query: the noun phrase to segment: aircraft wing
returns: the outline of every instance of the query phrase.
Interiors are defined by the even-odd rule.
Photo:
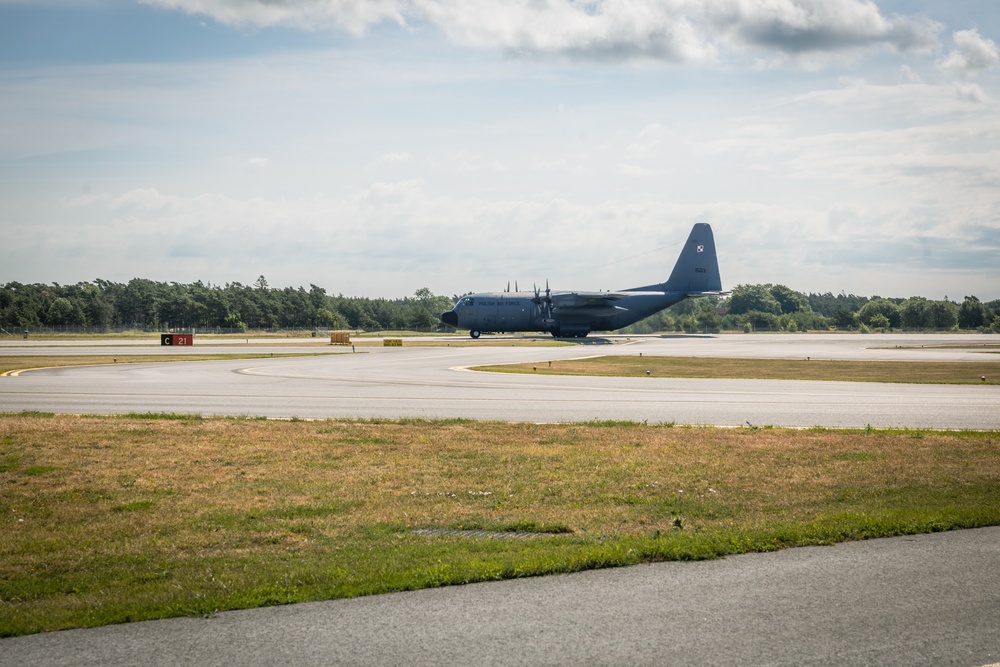
[[[588,308],[601,308],[620,309],[613,303],[630,297],[647,295],[652,296],[661,296],[664,292],[650,291],[620,291],[618,292],[555,292],[551,294],[551,299],[553,308],[569,310]]]

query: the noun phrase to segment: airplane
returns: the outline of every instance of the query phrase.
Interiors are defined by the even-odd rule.
[[[483,333],[540,332],[563,338],[584,337],[595,331],[615,331],[647,317],[687,298],[723,294],[714,240],[710,224],[699,223],[694,225],[667,282],[610,292],[551,291],[547,283],[543,294],[537,286],[533,292],[500,292],[472,294],[459,298],[453,309],[440,314],[441,321],[452,327],[469,330],[472,338],[477,339]]]

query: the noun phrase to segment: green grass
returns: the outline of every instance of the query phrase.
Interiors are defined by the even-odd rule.
[[[49,416],[0,414],[0,636],[286,603],[345,597],[666,560],[689,560],[839,541],[1000,524],[1000,432],[942,432],[926,430],[729,429],[604,422],[548,425],[416,420],[263,421],[250,419]],[[498,539],[489,534],[532,533],[531,539]],[[417,534],[416,529],[441,529],[433,534]]]
[[[577,359],[477,367],[473,370],[493,372],[630,377],[765,379],[952,384],[1000,384],[1000,362],[991,358],[973,362],[929,362],[863,361],[786,359],[737,359],[727,358],[626,356],[622,355]]]

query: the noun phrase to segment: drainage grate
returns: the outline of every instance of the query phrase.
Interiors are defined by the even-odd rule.
[[[523,532],[504,532],[480,530],[469,530],[434,528],[417,528],[412,530],[412,534],[430,536],[454,536],[480,538],[503,539],[524,539],[542,536],[551,536],[553,533]]]

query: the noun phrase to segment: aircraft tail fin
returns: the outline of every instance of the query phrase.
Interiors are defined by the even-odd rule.
[[[663,291],[683,293],[692,296],[703,294],[717,294],[722,292],[722,287],[713,232],[708,223],[697,223],[693,227],[667,282],[662,284]]]

